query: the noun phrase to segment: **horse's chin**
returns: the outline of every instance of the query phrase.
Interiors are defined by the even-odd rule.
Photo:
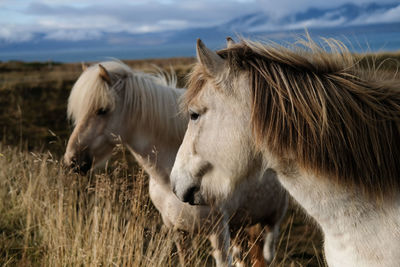
[[[231,180],[227,179],[223,180],[219,180],[213,179],[215,180],[207,180],[207,182],[202,184],[201,189],[201,193],[202,197],[207,205],[214,206],[220,206],[225,204],[225,202],[230,200],[230,197],[232,193],[232,187]],[[218,186],[209,186],[211,185],[209,184],[214,185],[218,184]],[[215,182],[210,182],[213,181],[218,181],[217,183]]]
[[[196,192],[193,196],[193,200],[189,202],[189,204],[198,206],[202,206],[207,205],[207,203],[204,198],[200,191]]]
[[[210,192],[203,190],[201,190],[202,194],[201,195],[203,203],[203,205],[206,205],[214,207],[221,206],[224,202],[225,198],[215,194],[214,192]]]
[[[87,160],[78,164],[76,162],[72,161],[70,162],[64,161],[65,168],[71,170],[73,171],[71,172],[77,173],[81,175],[86,175],[88,172],[105,168],[107,165],[107,163],[111,156],[105,156],[107,157],[103,157],[103,159],[99,160],[91,160],[87,159]]]

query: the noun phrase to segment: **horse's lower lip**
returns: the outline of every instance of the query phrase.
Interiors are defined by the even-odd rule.
[[[190,201],[187,203],[193,206],[203,206],[207,205],[202,201],[199,201],[195,200],[194,201]]]

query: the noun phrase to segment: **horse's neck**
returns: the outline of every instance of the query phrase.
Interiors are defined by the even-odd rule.
[[[127,144],[138,162],[145,170],[149,174],[151,178],[163,183],[169,184],[169,177],[175,158],[183,137],[187,121],[178,115],[178,98],[183,94],[183,89],[165,88],[159,90],[169,90],[171,96],[160,100],[169,103],[162,103],[166,106],[177,107],[172,109],[160,110],[152,105],[148,105],[156,108],[151,113],[155,116],[163,116],[159,118],[153,118],[157,121],[168,118],[168,123],[162,123],[158,126],[163,126],[167,129],[162,129],[158,128],[156,133],[153,125],[150,125],[150,120],[146,120],[142,121],[138,124],[133,121],[132,130],[128,132]],[[161,97],[164,92],[160,92],[157,96]],[[173,130],[166,128],[174,126]],[[166,114],[167,111],[171,114]]]
[[[151,177],[157,181],[169,184],[169,177],[179,145],[178,143],[168,143],[168,141],[162,142],[158,141],[150,132],[147,136],[145,132],[138,132],[132,135],[132,139],[136,137],[136,140],[131,140],[129,144],[128,144],[131,149],[132,154],[133,154],[138,162]]]
[[[302,175],[300,174],[296,177],[291,177],[286,175],[280,174],[279,179],[284,187],[287,189],[294,198],[321,226],[325,230],[333,229],[339,223],[338,218],[343,216],[345,210],[349,208],[360,208],[359,205],[364,205],[368,207],[369,203],[364,201],[360,201],[355,194],[350,194],[349,192],[342,190],[336,185],[325,179],[321,179],[311,175]],[[351,218],[355,213],[345,214]],[[340,218],[342,221],[344,218]]]
[[[363,197],[358,193],[345,189],[326,179],[318,178],[312,175],[299,175],[296,177],[279,174],[279,179],[283,185],[300,205],[305,209],[307,213],[313,217],[321,227],[325,238],[325,253],[329,266],[380,266],[385,261],[381,260],[386,258],[388,263],[381,266],[388,266],[400,258],[394,259],[390,254],[394,252],[387,248],[387,245],[400,246],[400,202],[398,197],[392,204],[380,204],[370,201]]]

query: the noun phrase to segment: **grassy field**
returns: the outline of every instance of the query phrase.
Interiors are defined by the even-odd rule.
[[[132,168],[124,154],[107,170],[86,176],[81,176],[66,172],[60,166],[58,159],[48,152],[44,153],[29,152],[7,146],[0,146],[0,215],[0,265],[5,266],[159,266],[175,266],[179,263],[173,240],[178,237],[176,233],[162,227],[161,218],[148,198],[147,177],[140,168]],[[311,223],[306,223],[305,218],[298,209],[292,207],[282,226],[282,233],[274,266],[322,266],[323,260],[320,252],[321,238],[315,226]],[[188,253],[188,266],[212,266],[213,263],[209,255],[211,250],[205,236],[196,235],[188,239],[191,244],[191,249]]]
[[[66,118],[66,104],[71,87],[81,72],[81,64],[34,63],[8,62],[0,64],[0,199],[0,266],[9,266],[176,266],[178,262],[174,240],[178,234],[162,227],[161,219],[148,197],[147,176],[134,162],[131,156],[119,148],[109,168],[86,176],[69,173],[62,169],[60,162],[71,129]],[[282,225],[281,236],[273,266],[324,266],[321,235],[315,224],[292,202],[289,211]],[[173,68],[178,75],[180,87],[184,85],[184,78],[195,59],[189,58],[129,61],[125,62],[137,70],[152,71],[152,63],[166,69]],[[209,255],[210,249],[205,236],[197,235],[190,239],[192,249],[188,253],[188,266],[213,266]],[[377,65],[383,64],[382,70],[396,74],[400,59],[400,53],[367,56]],[[362,63],[367,67],[372,64],[363,59]]]

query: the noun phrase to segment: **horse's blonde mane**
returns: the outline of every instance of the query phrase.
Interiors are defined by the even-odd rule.
[[[375,196],[400,190],[400,81],[379,76],[384,75],[375,68],[363,69],[356,58],[340,43],[334,40],[325,40],[329,48],[329,53],[311,40],[304,41],[293,49],[275,45],[271,46],[243,39],[242,42],[217,52],[223,58],[227,60],[228,72],[236,77],[239,72],[246,72],[249,78],[252,100],[252,125],[257,145],[262,149],[266,148],[278,159],[294,159],[299,167],[318,176],[334,179],[340,184],[348,186],[356,186],[368,195]],[[183,102],[185,107],[194,99],[201,90],[206,80],[212,78],[199,63],[194,69],[189,81],[188,91],[185,95]]]
[[[107,71],[111,79],[111,85],[104,81],[99,74],[100,71],[99,64],[92,65],[78,79],[72,89],[68,102],[68,108],[67,112],[68,116],[75,124],[81,120],[86,116],[93,114],[100,109],[105,109],[114,110],[117,105],[117,99],[122,99],[122,103],[118,103],[123,106],[123,112],[130,112],[135,123],[145,123],[153,131],[159,134],[175,136],[181,138],[186,127],[185,123],[173,118],[179,112],[177,100],[184,90],[176,88],[176,77],[174,73],[168,74],[157,70],[156,75],[148,74],[137,71],[133,71],[130,67],[119,61],[107,61],[100,63]]]

